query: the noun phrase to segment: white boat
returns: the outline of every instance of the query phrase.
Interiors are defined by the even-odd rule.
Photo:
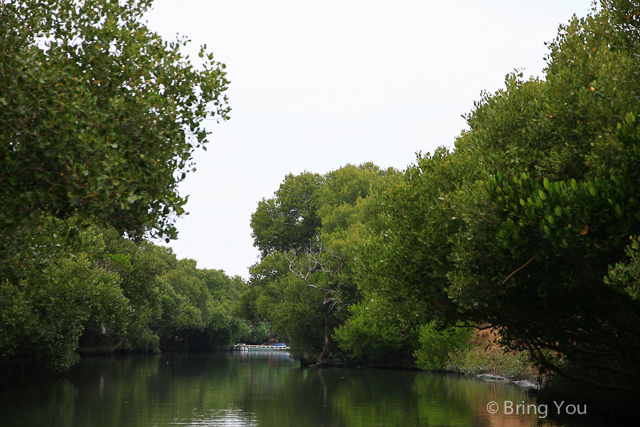
[[[290,350],[290,347],[283,343],[278,343],[271,345],[249,345],[242,343],[233,345],[233,349],[237,351],[285,351]]]

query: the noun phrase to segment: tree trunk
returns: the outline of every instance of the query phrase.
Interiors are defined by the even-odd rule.
[[[119,348],[122,343],[123,343],[124,339],[120,339],[115,345],[109,348],[109,352],[113,352],[118,348]]]
[[[327,352],[329,344],[329,314],[328,309],[326,303],[324,306],[324,343],[323,348],[320,354],[319,354],[317,363],[321,365],[323,358]]]

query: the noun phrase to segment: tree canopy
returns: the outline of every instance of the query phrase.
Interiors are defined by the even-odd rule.
[[[352,276],[353,250],[357,242],[357,229],[361,223],[358,206],[370,193],[372,186],[385,176],[393,174],[394,170],[382,170],[369,162],[358,166],[348,165],[321,176],[305,172],[299,175],[287,175],[273,198],[260,201],[251,222],[255,244],[262,252],[261,260],[250,269],[249,289],[242,297],[243,315],[254,322],[268,321],[292,347],[293,352],[304,360],[321,363],[327,354],[338,351],[331,337],[334,328],[343,323],[346,313],[342,308],[358,301],[358,290]]]
[[[183,214],[187,197],[179,194],[176,187],[194,167],[192,153],[206,143],[205,118],[227,119],[230,110],[225,94],[228,84],[224,67],[202,46],[197,66],[180,52],[189,40],[164,41],[142,23],[143,14],[150,8],[152,0],[97,1],[53,0],[0,0],[0,206],[0,356],[36,355],[54,368],[66,368],[75,362],[77,348],[128,349],[157,352],[161,346],[208,347],[227,345],[248,328],[230,313],[244,285],[240,278],[230,278],[221,271],[198,270],[194,261],[178,260],[169,252],[146,241],[142,238],[176,238],[175,218]]]
[[[640,69],[638,6],[631,1],[606,1],[601,10],[561,26],[558,37],[551,43],[544,77],[525,80],[516,72],[507,76],[505,88],[483,97],[466,117],[470,128],[457,139],[454,152],[439,148],[433,155],[420,156],[397,183],[367,203],[366,242],[358,258],[359,284],[384,300],[382,315],[390,310],[410,325],[434,320],[446,325],[467,324],[494,326],[511,349],[527,350],[540,365],[572,379],[623,390],[636,390],[640,367],[638,334],[640,309],[636,293],[637,236],[640,232],[640,216],[637,212],[638,192]]]
[[[112,226],[122,233],[136,238],[145,234],[175,239],[174,217],[184,213],[186,198],[178,194],[177,185],[192,167],[191,156],[194,149],[204,144],[207,133],[201,122],[208,117],[227,118],[229,110],[224,92],[228,84],[223,65],[214,61],[202,46],[200,53],[202,64],[198,69],[180,51],[186,40],[167,43],[141,23],[142,14],[152,5],[150,0],[76,2],[72,0],[3,0],[0,10],[0,181],[2,242],[19,227],[27,228],[43,214],[62,219],[77,217]]]
[[[240,277],[228,277],[222,270],[198,269],[194,260],[178,260],[171,250],[145,241],[136,243],[122,237],[113,229],[93,227],[80,231],[77,245],[65,248],[46,265],[36,260],[26,260],[19,265],[4,268],[5,280],[0,285],[0,356],[7,357],[21,355],[38,357],[47,365],[56,369],[66,369],[78,360],[78,352],[110,352],[123,350],[147,352],[157,352],[161,349],[212,349],[228,346],[249,329],[234,313],[235,306],[246,285]],[[52,230],[43,230],[44,235]]]

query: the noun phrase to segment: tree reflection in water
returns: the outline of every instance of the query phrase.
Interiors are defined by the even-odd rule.
[[[471,378],[411,371],[347,368],[303,368],[285,352],[236,352],[232,353],[165,353],[153,356],[88,357],[66,374],[53,374],[31,369],[30,365],[16,366],[4,366],[0,383],[0,423],[4,426],[96,427],[117,426],[258,426],[262,427],[313,426],[349,427],[362,426],[487,426],[504,427],[535,426],[539,420],[535,414],[523,415],[488,414],[486,407],[489,402],[533,403],[523,390],[511,384],[489,383]],[[597,425],[585,416],[576,416],[569,426]],[[548,417],[543,425],[554,425]]]

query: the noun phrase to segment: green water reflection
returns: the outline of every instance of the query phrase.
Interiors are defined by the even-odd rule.
[[[318,369],[301,367],[284,353],[166,353],[160,356],[99,357],[86,358],[68,373],[55,375],[30,371],[28,365],[5,367],[0,377],[0,425],[9,427],[126,426],[303,426],[534,426],[540,421],[535,414],[523,415],[488,414],[486,407],[490,401],[501,402],[506,401],[532,403],[523,390],[513,385],[490,383],[473,379],[409,371],[345,368]]]

